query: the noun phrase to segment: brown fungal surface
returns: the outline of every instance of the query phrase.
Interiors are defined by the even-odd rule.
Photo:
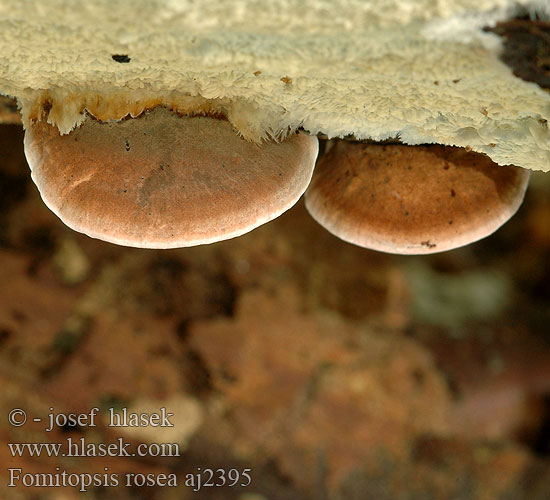
[[[181,117],[163,108],[158,108],[137,118],[114,122],[100,122],[88,117],[81,127],[62,137],[56,128],[43,121],[34,122],[27,128],[25,136],[25,152],[36,184],[46,205],[70,227],[92,237],[122,245],[147,248],[173,248],[209,243],[238,236],[278,216],[297,201],[309,183],[318,149],[318,139],[301,133],[292,135],[280,143],[270,142],[258,145],[246,141],[237,134],[228,121],[209,117]]]
[[[312,182],[306,193],[306,206],[313,217],[329,231],[344,240],[374,250],[402,254],[425,254],[449,250],[478,240],[494,232],[516,212],[522,201],[527,187],[530,171],[512,166],[498,166],[486,156],[455,147],[435,146],[378,145],[337,141],[318,163]]]

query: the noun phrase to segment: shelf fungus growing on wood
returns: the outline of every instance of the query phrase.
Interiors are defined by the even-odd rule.
[[[122,245],[146,248],[175,248],[215,242],[240,235],[276,217],[293,205],[304,192],[310,180],[318,149],[318,139],[302,133],[295,133],[280,143],[270,142],[259,145],[243,140],[226,120],[209,117],[181,117],[163,108],[159,107],[138,117],[112,123],[101,122],[90,118],[69,134],[60,136],[58,129],[42,120],[28,125],[25,136],[25,151],[33,178],[46,205],[70,227],[92,237]]]
[[[550,95],[536,75],[546,67],[546,30],[550,15],[548,0],[443,0],[432,2],[417,0],[271,0],[267,9],[264,0],[94,0],[52,0],[47,2],[0,0],[0,94],[16,98],[27,133],[27,152],[34,176],[47,202],[68,224],[89,234],[123,244],[163,247],[198,244],[234,236],[270,219],[291,205],[306,185],[318,136],[335,139],[351,136],[360,141],[382,142],[392,137],[409,146],[432,144],[459,147],[484,155],[508,172],[510,165],[529,170],[550,171]],[[203,167],[195,172],[197,185],[204,189],[191,201],[187,174],[174,170],[175,165],[189,165],[176,141],[161,137],[162,155],[145,135],[137,140],[140,128],[158,116],[157,127],[180,130],[177,141],[184,141],[183,124],[210,124],[196,136],[209,137],[213,144],[188,149]],[[509,68],[504,61],[522,61],[522,57],[502,58],[505,48],[499,23],[520,16],[538,16],[535,42],[528,41],[528,54],[537,54],[535,64],[528,65],[529,82],[521,78],[525,72]],[[106,141],[84,152],[75,137],[91,143],[101,134]],[[116,157],[121,182],[101,171],[102,165],[114,169]],[[280,185],[271,183],[271,176],[283,168]],[[254,158],[263,150],[268,166],[264,167]],[[241,168],[229,162],[234,153],[241,156]],[[132,129],[128,152],[121,138]],[[100,218],[99,205],[111,208],[110,214]],[[222,169],[209,170],[208,156]],[[290,154],[288,165],[275,150]],[[439,176],[439,168],[433,168],[426,175]],[[307,203],[312,210],[313,187]],[[214,194],[213,185],[227,192]],[[162,201],[157,198],[161,191],[168,197]],[[441,239],[434,250],[444,247]]]
[[[484,155],[453,147],[431,146],[380,145],[338,141],[318,163],[312,182],[306,193],[306,206],[313,217],[329,231],[344,240],[371,249],[396,254],[425,254],[449,250],[478,240],[492,233],[514,214],[523,200],[530,174],[528,170],[511,166],[498,166]]]

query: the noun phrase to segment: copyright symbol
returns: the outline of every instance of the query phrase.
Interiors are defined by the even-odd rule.
[[[27,416],[25,411],[21,409],[16,408],[16,409],[11,410],[8,415],[8,421],[12,426],[17,427],[21,426],[25,424],[27,420]]]

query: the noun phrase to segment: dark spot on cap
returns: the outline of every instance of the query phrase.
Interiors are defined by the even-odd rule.
[[[456,193],[454,189],[451,189],[450,191],[451,197],[455,197],[456,195]]]
[[[128,63],[132,60],[131,59],[128,55],[124,54],[125,55],[116,54],[114,55],[112,55],[112,59],[117,62],[120,63]]]
[[[425,246],[429,248],[435,248],[436,246],[436,244],[431,243],[430,240],[425,240],[427,241],[422,241],[421,244],[423,246]]]

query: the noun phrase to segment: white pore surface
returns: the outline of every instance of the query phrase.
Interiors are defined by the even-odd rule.
[[[550,170],[550,95],[535,84],[519,80],[498,58],[501,45],[497,36],[482,32],[481,27],[521,13],[550,13],[548,0],[113,0],[26,0],[0,0],[0,93],[18,97],[26,121],[34,105],[46,96],[53,106],[49,118],[65,134],[82,121],[82,113],[92,98],[97,102],[135,105],[137,100],[159,99],[184,112],[191,111],[198,96],[223,113],[244,136],[254,141],[270,136],[280,137],[301,126],[314,135],[321,132],[333,138],[348,135],[379,140],[398,135],[406,144],[433,143],[463,146],[487,154],[499,164],[512,164],[535,170]],[[111,56],[115,54],[128,54],[130,63],[116,63]]]

